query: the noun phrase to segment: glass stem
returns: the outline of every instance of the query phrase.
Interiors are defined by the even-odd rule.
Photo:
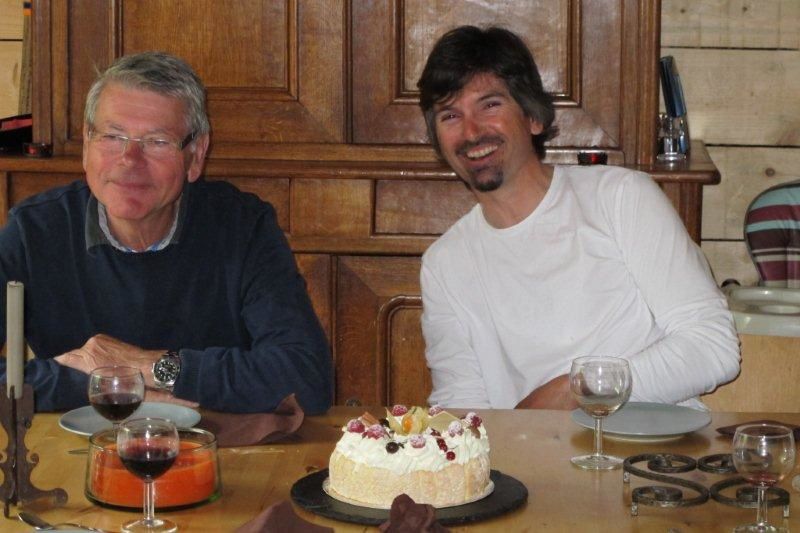
[[[602,432],[602,417],[594,417],[595,426],[594,437],[594,455],[599,457],[603,455]]]
[[[767,504],[766,487],[762,486],[757,486],[757,496],[758,504],[757,517],[756,522],[758,526],[766,526],[768,522],[767,519]]]
[[[144,502],[143,506],[144,518],[144,522],[148,525],[152,525],[154,522],[154,489],[152,480],[150,481],[145,481],[144,486]]]

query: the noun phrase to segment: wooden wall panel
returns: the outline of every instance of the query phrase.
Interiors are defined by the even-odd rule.
[[[726,240],[722,241],[704,240],[700,246],[707,259],[717,285],[728,279],[734,279],[744,286],[752,286],[758,283],[758,275],[754,265],[750,258],[743,240]]]
[[[81,176],[72,174],[54,173],[42,174],[38,173],[14,172],[8,186],[8,203],[10,208],[25,199],[29,197],[52,188],[65,185],[81,178]]]
[[[296,65],[296,48],[289,45],[296,39],[297,2],[282,1],[239,0],[234,4],[212,0],[175,0],[167,3],[162,0],[138,0],[122,3],[122,53],[127,54],[150,50],[168,50],[184,59],[201,73],[207,87],[213,91],[246,90],[283,93],[287,97],[296,97],[296,87],[289,87],[289,70]],[[175,39],[176,21],[181,21],[180,32],[194,37],[191,39]],[[209,43],[224,43],[224,46],[209,46]],[[195,13],[203,13],[203,17],[196,17]]]
[[[670,200],[683,221],[688,233],[693,237],[695,241],[699,241],[701,229],[701,220],[700,216],[702,197],[702,186],[698,184],[682,184],[665,182],[667,183],[660,183],[661,188]]]
[[[210,179],[222,179],[231,183],[242,191],[254,194],[263,200],[269,202],[275,208],[277,220],[279,225],[285,232],[289,231],[290,180],[286,179],[260,179],[229,177],[221,178],[211,176]]]
[[[23,32],[23,14],[22,3],[18,0],[0,0],[0,39],[5,40],[21,40]]]
[[[218,144],[215,149],[228,157],[238,156],[234,143],[340,143],[345,141],[344,90],[344,61],[345,37],[343,1],[318,2],[311,0],[287,1],[289,7],[287,32],[276,35],[265,33],[263,38],[275,41],[288,48],[288,57],[285,65],[286,87],[274,91],[254,90],[248,87],[212,88],[209,92],[209,107]]]
[[[310,299],[328,340],[332,339],[333,328],[332,323],[332,261],[331,256],[322,254],[295,254],[298,269],[305,279]]]
[[[393,367],[387,362],[393,360],[398,364],[393,368],[408,368],[401,361],[411,359],[419,361],[421,332],[419,322],[415,328],[406,315],[396,321],[394,310],[409,307],[413,310],[413,300],[404,297],[419,295],[419,258],[365,257],[339,257],[336,277],[335,332],[334,347],[336,355],[336,400],[339,404],[355,398],[364,405],[384,405],[389,403],[387,379],[395,383],[397,392],[409,393],[408,382],[398,376],[392,380],[387,371]],[[411,339],[412,344],[395,354],[394,349],[402,339]],[[424,395],[425,382],[421,381],[418,396]]]
[[[737,0],[662,0],[662,46],[732,48],[795,49],[800,48],[800,3],[795,0],[760,0],[756,2]]]
[[[399,95],[411,95],[417,92],[416,83],[423,70],[428,55],[439,36],[451,28],[466,24],[482,26],[492,24],[506,27],[520,34],[532,52],[542,74],[543,84],[550,93],[558,95],[566,95],[572,92],[569,68],[570,38],[570,12],[572,0],[557,0],[539,3],[533,10],[529,2],[514,1],[496,2],[468,2],[448,0],[406,0],[394,6],[400,11],[398,21],[402,26],[396,39],[397,48],[402,51],[402,63],[396,65],[399,82]],[[551,34],[557,38],[542,38]]]
[[[386,405],[402,404],[428,406],[428,398],[432,389],[432,380],[427,365],[424,353],[424,340],[421,334],[420,324],[422,305],[420,297],[397,297],[385,305],[380,316],[380,323],[384,326],[385,332],[380,338],[384,339],[381,345],[386,351],[378,350],[378,357],[386,360]]]
[[[368,180],[331,180],[299,179],[292,182],[291,201],[291,216],[290,231],[293,236],[313,235],[317,236],[366,237],[371,234],[372,204],[372,183]]]
[[[17,115],[20,93],[22,46],[22,41],[0,41],[0,65],[4,65],[7,67],[0,70],[0,118]]]
[[[800,339],[787,337],[748,335],[740,335],[742,359],[740,375],[730,383],[719,387],[713,393],[701,396],[701,400],[709,406],[712,411],[737,412],[800,412],[800,389],[797,385],[800,380],[800,366],[795,363],[800,346]]]
[[[476,202],[474,195],[464,185],[461,181],[430,181],[424,182],[409,180],[382,180],[376,182],[375,234],[421,234],[438,235],[444,233],[451,225],[472,208]]]

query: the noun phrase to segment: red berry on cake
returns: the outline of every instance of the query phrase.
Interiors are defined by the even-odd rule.
[[[401,416],[407,413],[410,410],[404,405],[398,404],[393,406],[391,410],[391,414],[395,416]]]
[[[397,442],[391,441],[386,444],[386,449],[388,453],[393,454],[397,452],[399,448],[399,446]]]
[[[409,437],[409,441],[412,447],[417,449],[425,447],[426,443],[426,440],[424,436],[420,434],[414,434]]]
[[[464,418],[468,424],[472,427],[477,428],[481,425],[482,419],[474,412],[469,412]]]
[[[455,437],[463,434],[464,430],[462,425],[460,421],[454,420],[449,424],[448,428],[448,432],[451,437]]]
[[[361,420],[357,419],[351,419],[347,424],[347,431],[354,433],[362,433],[365,431],[365,427]]]
[[[448,448],[445,440],[441,438],[437,438],[436,441],[438,446],[441,450],[446,451],[447,449]]]
[[[435,429],[432,429],[431,427],[430,433],[432,436],[437,437],[441,435],[441,433]]]
[[[382,438],[386,435],[386,431],[383,425],[378,424],[374,424],[366,429],[365,435],[369,437],[377,440]]]
[[[446,459],[452,461],[455,459],[455,453],[452,451],[448,451],[446,454]]]
[[[428,413],[430,416],[434,416],[439,413],[443,411],[443,408],[438,405],[435,405],[430,407],[429,406]]]

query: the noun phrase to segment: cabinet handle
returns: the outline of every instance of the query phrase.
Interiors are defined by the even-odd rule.
[[[362,405],[360,399],[356,397],[352,397],[354,398],[350,398],[345,401],[345,405],[349,407],[358,407]]]

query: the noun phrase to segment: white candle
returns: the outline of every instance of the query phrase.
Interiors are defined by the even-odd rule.
[[[9,281],[7,285],[6,344],[6,371],[7,397],[11,398],[11,389],[12,385],[15,391],[14,395],[16,399],[22,398],[24,379],[24,328],[23,324],[24,316],[24,284],[17,281]]]

